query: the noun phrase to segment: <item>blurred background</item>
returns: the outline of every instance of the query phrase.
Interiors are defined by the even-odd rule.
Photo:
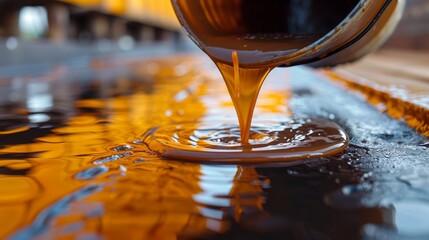
[[[78,56],[94,56],[101,53],[113,53],[142,49],[149,49],[148,45],[181,47],[184,37],[169,0],[17,0],[0,0],[0,61],[0,67],[23,64],[39,63],[43,61],[55,62]]]
[[[0,35],[4,38],[13,37],[24,40],[47,40],[59,43],[71,41],[85,43],[106,40],[121,42],[160,41],[176,37],[179,30],[179,26],[169,0],[57,0],[1,0],[0,5]]]
[[[421,49],[429,50],[429,1],[425,0],[407,0],[407,5],[402,19],[394,34],[390,39],[385,45],[385,48],[408,49],[416,50]]]
[[[0,0],[0,38],[2,55],[7,51],[18,49],[20,45],[33,44],[46,44],[58,46],[59,44],[68,45],[90,46],[92,50],[108,51],[114,49],[128,51],[141,45],[168,41],[173,42],[183,41],[184,37],[169,0],[17,0]],[[411,49],[422,49],[429,50],[429,0],[408,0],[407,7],[404,17],[395,34],[384,47],[386,48]],[[0,64],[9,62],[3,59]],[[31,52],[26,52],[26,56],[31,55]]]

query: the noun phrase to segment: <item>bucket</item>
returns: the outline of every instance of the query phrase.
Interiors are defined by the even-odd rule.
[[[286,66],[305,64],[316,66],[330,66],[352,61],[360,58],[381,46],[391,34],[401,17],[406,0],[344,0],[340,1],[332,0],[269,0],[265,1],[253,0],[172,0],[177,16],[192,40],[216,62],[222,62],[231,65],[231,51],[237,51],[241,57],[239,66],[251,68]]]

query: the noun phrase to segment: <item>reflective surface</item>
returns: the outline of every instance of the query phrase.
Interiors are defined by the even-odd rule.
[[[275,163],[282,163],[282,165],[298,165],[300,160],[311,158],[335,155],[344,151],[348,145],[348,137],[344,130],[336,124],[327,120],[305,118],[307,119],[285,119],[285,121],[279,122],[264,120],[252,124],[250,131],[250,140],[246,145],[241,142],[239,125],[225,122],[208,122],[184,124],[179,123],[157,127],[147,132],[145,140],[150,150],[165,158],[210,163],[239,164],[260,164],[269,165]]]
[[[261,167],[249,165],[223,165],[190,163],[161,159],[143,143],[144,133],[153,127],[191,121],[208,122],[229,121],[236,125],[234,109],[214,66],[198,56],[184,56],[158,60],[126,61],[116,65],[109,61],[94,61],[91,69],[70,69],[65,66],[58,67],[43,75],[2,79],[0,87],[2,102],[0,112],[0,238],[23,239],[35,238],[44,239],[74,238],[79,239],[313,239],[399,239],[408,238],[427,239],[429,195],[429,153],[426,140],[402,123],[391,119],[306,68],[274,71],[267,79],[255,111],[255,122],[269,120],[277,122],[290,118],[320,118],[335,122],[346,130],[350,137],[350,148],[342,154],[327,158],[311,158],[289,167]]]
[[[238,117],[238,125],[230,123],[219,114],[218,122],[202,121],[191,121],[187,123],[178,122],[168,125],[156,126],[145,133],[144,141],[150,149],[162,157],[173,159],[211,163],[215,162],[231,164],[256,163],[268,164],[279,162],[289,165],[295,164],[291,161],[306,159],[312,157],[323,157],[330,156],[340,153],[348,147],[348,137],[345,131],[339,126],[332,122],[315,118],[289,119],[285,117],[278,122],[265,120],[256,123],[252,121],[255,107],[262,84],[269,70],[263,68],[249,69],[240,68],[237,52],[232,52],[234,67],[216,63],[224,78],[230,96]],[[181,92],[178,98],[186,97],[187,92]],[[265,117],[270,120],[269,114],[264,113]]]
[[[344,130],[335,124],[329,125],[315,120],[299,119],[291,124],[298,123],[299,127],[286,127],[280,130],[264,126],[251,129],[254,110],[260,90],[266,77],[275,67],[292,60],[288,55],[306,48],[332,30],[356,7],[356,0],[338,3],[309,1],[302,3],[291,1],[270,1],[266,2],[254,1],[199,1],[173,0],[172,3],[177,16],[188,35],[215,63],[224,79],[239,120],[240,138],[235,140],[233,144],[241,143],[241,147],[233,149],[236,154],[224,154],[232,149],[226,145],[231,142],[227,137],[234,134],[235,126],[221,126],[221,132],[203,127],[204,135],[188,133],[192,128],[189,124],[179,129],[163,128],[154,131],[154,140],[149,144],[152,149],[166,157],[190,160],[234,158],[236,163],[249,162],[261,162],[294,160],[317,156],[321,157],[333,155],[344,150],[348,144],[348,138]],[[276,140],[262,143],[258,141],[270,135]],[[212,135],[222,135],[214,140],[220,144],[207,140]],[[324,8],[334,10],[336,14],[326,14]],[[210,147],[200,146],[209,143]],[[314,45],[313,53],[317,51]],[[155,147],[153,142],[158,143]],[[318,132],[313,136],[313,132]]]

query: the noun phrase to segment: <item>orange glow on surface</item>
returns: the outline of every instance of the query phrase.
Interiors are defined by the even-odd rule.
[[[52,206],[65,206],[49,218],[49,229],[41,236],[48,238],[72,238],[87,232],[111,239],[122,238],[131,239],[175,239],[179,236],[196,236],[213,232],[225,232],[232,224],[228,218],[240,221],[242,214],[249,210],[263,213],[263,196],[257,173],[252,167],[214,166],[163,160],[149,152],[146,146],[138,140],[148,128],[177,121],[215,117],[219,111],[233,115],[234,111],[220,78],[211,74],[216,68],[205,63],[198,57],[178,57],[133,63],[134,81],[140,82],[136,87],[152,85],[150,92],[138,91],[132,94],[102,99],[93,98],[78,100],[74,103],[74,114],[60,127],[52,129],[50,134],[39,137],[31,143],[16,144],[0,149],[0,154],[29,155],[23,158],[17,157],[1,161],[0,166],[15,170],[31,168],[26,176],[0,175],[0,225],[0,237],[10,236],[21,229],[30,229]],[[287,97],[287,88],[269,87],[261,93],[261,106],[256,109],[257,113],[269,113],[273,116],[290,115],[285,104]],[[110,90],[120,93],[133,87],[133,82],[123,82]],[[70,233],[60,230],[74,224],[81,224],[80,230]],[[21,128],[3,132],[4,136],[29,129]],[[101,173],[91,176],[84,173],[97,168]],[[92,193],[79,192],[83,189],[91,189]],[[283,103],[281,108],[270,103]],[[74,200],[68,204],[70,195]],[[188,92],[182,96],[183,88]]]

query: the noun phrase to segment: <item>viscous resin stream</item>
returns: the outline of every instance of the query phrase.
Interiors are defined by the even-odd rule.
[[[299,119],[285,118],[279,121],[257,121],[252,125],[253,114],[260,89],[266,77],[273,68],[244,68],[240,67],[238,52],[233,51],[231,56],[233,65],[215,62],[225,81],[238,118],[238,125],[233,121],[228,121],[224,119],[219,122],[204,122],[176,123],[153,128],[145,134],[145,140],[151,150],[163,157],[173,159],[178,159],[190,161],[201,161],[229,163],[258,163],[267,164],[275,162],[285,162],[284,165],[296,164],[295,160],[332,155],[342,152],[348,145],[347,134],[335,123],[321,119]]]
[[[275,123],[263,121],[252,126],[253,114],[261,87],[268,74],[277,66],[282,64],[293,65],[291,54],[301,49],[309,47],[337,25],[341,21],[336,19],[322,28],[300,24],[294,24],[293,14],[284,11],[290,4],[286,1],[253,2],[237,1],[204,1],[172,0],[173,6],[180,21],[193,40],[212,60],[221,72],[237,115],[239,124],[223,121],[213,123],[207,122],[193,122],[189,124],[175,123],[170,126],[161,126],[146,132],[145,140],[150,149],[165,158],[199,161],[238,163],[259,163],[282,162],[336,154],[346,149],[348,142],[347,133],[334,123],[316,119],[284,119]],[[341,8],[346,9],[354,5],[349,2]]]

